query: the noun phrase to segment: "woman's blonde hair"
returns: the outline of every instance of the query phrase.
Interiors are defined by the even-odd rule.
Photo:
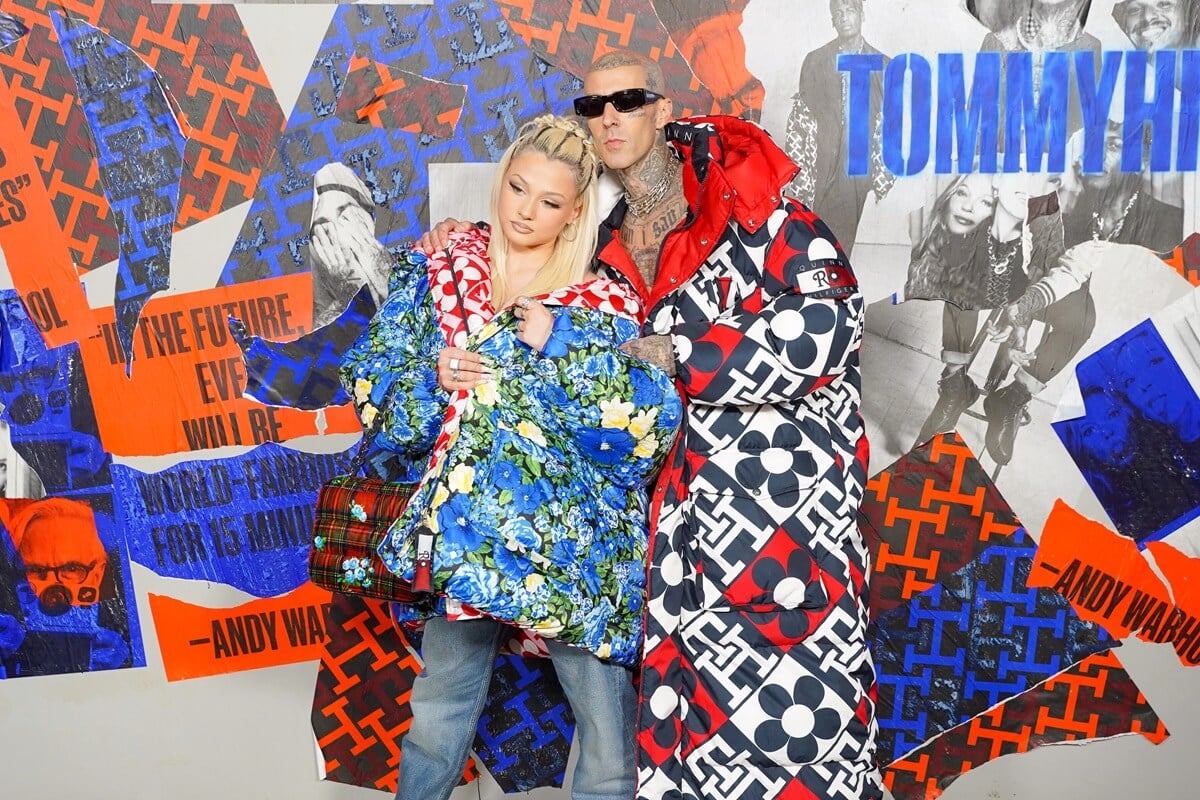
[[[493,222],[488,254],[491,262],[492,295],[495,308],[500,310],[510,302],[507,268],[509,244],[503,225],[499,224],[499,199],[512,160],[525,152],[538,152],[551,160],[561,162],[572,171],[577,192],[576,203],[581,212],[556,239],[552,254],[523,294],[538,295],[581,282],[593,258],[598,232],[597,186],[599,161],[592,143],[583,129],[574,120],[553,115],[542,115],[526,124],[501,158],[491,192],[490,218]],[[576,235],[569,238],[562,235],[573,229]]]

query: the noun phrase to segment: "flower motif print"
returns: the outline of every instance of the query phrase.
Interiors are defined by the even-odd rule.
[[[735,475],[741,485],[753,487],[765,486],[770,495],[777,496],[794,492],[799,489],[802,477],[811,478],[815,468],[812,455],[803,448],[803,435],[797,426],[783,422],[775,428],[769,442],[761,431],[753,431],[744,436],[739,443],[739,450],[747,455],[735,466]]]
[[[342,567],[343,572],[342,583],[351,586],[370,587],[373,582],[372,576],[376,573],[374,569],[367,558],[361,558],[352,557],[343,560]]]
[[[797,765],[814,763],[820,758],[844,725],[839,712],[825,703],[825,688],[815,677],[803,677],[789,691],[784,686],[774,685],[765,687],[759,695],[758,702],[767,719],[754,730],[754,742],[765,752],[786,751],[788,761]]]

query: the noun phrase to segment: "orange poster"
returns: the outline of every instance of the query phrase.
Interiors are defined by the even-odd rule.
[[[84,339],[96,330],[65,236],[57,219],[31,145],[17,115],[16,102],[4,79],[0,76],[0,244],[16,290],[33,322],[39,329],[49,348]],[[34,269],[12,269],[17,263],[35,265]]]
[[[1152,543],[1148,549],[1172,585],[1169,591],[1133,540],[1115,533],[1096,521],[1085,518],[1059,499],[1046,522],[1028,584],[1052,588],[1067,598],[1083,620],[1099,622],[1113,637],[1124,638],[1134,632],[1145,642],[1170,643],[1186,666],[1200,665],[1200,592],[1196,591],[1200,575],[1200,560],[1187,557],[1163,542]]]
[[[306,332],[312,304],[310,275],[300,274],[182,294],[156,297],[145,304],[135,333],[132,373],[129,377],[117,339],[112,307],[96,310],[97,331],[79,343],[104,448],[115,455],[155,455],[239,445],[259,445],[317,433],[317,412],[269,406],[241,397],[246,378],[241,350],[228,331],[227,319],[232,316],[244,322],[248,334],[275,340],[291,340]],[[326,409],[326,433],[354,432],[360,429],[352,410],[348,407]]]
[[[209,608],[195,605],[162,595],[149,594],[149,601],[168,682],[320,659],[326,638],[326,617],[332,594],[307,582],[298,589],[279,597],[257,600],[232,608]]]

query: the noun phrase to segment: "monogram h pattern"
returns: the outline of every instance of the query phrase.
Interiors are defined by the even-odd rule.
[[[203,6],[154,4],[148,0],[98,1],[68,4],[70,18],[99,30],[125,46],[155,74],[176,105],[188,131],[176,206],[171,210],[176,228],[186,227],[249,199],[283,122],[283,113],[244,31],[234,5]],[[118,228],[95,170],[97,157],[77,88],[51,17],[63,18],[58,5],[35,0],[11,0],[3,8],[29,29],[29,34],[0,52],[0,71],[17,101],[26,141],[31,143],[72,253],[80,268],[91,269],[118,257]]]
[[[880,763],[886,765],[883,778],[897,800],[936,798],[957,776],[991,759],[1045,744],[1138,732],[1157,743],[1167,732],[1109,647],[1113,645],[1102,632],[1081,622],[1060,598],[1023,587],[1032,546],[1013,512],[962,440],[955,434],[942,434],[904,457],[869,481],[858,523],[871,552],[872,612],[879,683]],[[975,642],[990,618],[1003,627],[982,638],[1013,649],[1002,653]],[[912,693],[913,680],[925,680],[935,691]],[[920,664],[916,672],[902,664],[907,659]]]
[[[1028,751],[1038,746],[1137,733],[1156,745],[1169,736],[1166,728],[1111,649],[1088,657],[1045,682],[956,727],[889,765],[884,772],[885,782],[896,800],[934,800],[960,775],[1000,756]]]
[[[415,646],[419,644],[419,634],[412,640],[393,624],[383,601],[334,593],[327,621],[328,635],[317,678],[311,720],[329,780],[395,793],[402,738],[412,724],[408,701],[421,665]],[[543,786],[561,786],[575,723],[549,661],[507,654],[499,656],[473,747],[480,763],[470,758],[464,772],[464,781],[475,780],[481,763],[506,792],[524,791]]]
[[[362,178],[370,192],[383,245],[393,249],[417,239],[428,224],[428,163],[496,162],[516,135],[519,122],[548,111],[564,114],[581,83],[532,55],[492,4],[439,2],[433,5],[340,5],[266,170],[221,280],[225,284],[308,271],[308,228],[314,173],[332,161],[343,162]],[[357,125],[349,119],[359,115],[362,87],[381,80],[392,84],[401,76],[410,88],[387,94],[383,108],[368,109]],[[431,91],[428,81],[448,83],[467,91]],[[375,122],[394,118],[399,128],[382,128]],[[345,78],[360,62],[368,73]],[[429,101],[437,104],[436,108],[418,108]]]
[[[707,402],[691,402],[685,434],[686,460],[687,500],[670,490],[652,541],[651,602],[642,690],[639,797],[808,798],[855,800],[881,797],[872,749],[871,658],[866,646],[865,547],[851,532],[865,474],[865,453],[838,443],[857,439],[858,371],[854,351],[860,335],[859,299],[840,300],[848,314],[834,323],[831,303],[806,298],[796,289],[814,268],[807,253],[835,254],[832,235],[814,216],[793,204],[781,204],[755,235],[731,224],[695,277],[653,309],[646,327],[659,331],[732,312],[731,321],[697,340],[684,358],[691,386],[703,386]],[[849,350],[850,369],[842,380],[829,381],[827,363]],[[765,450],[786,454],[786,466],[764,460]],[[766,395],[753,403],[736,398]]]
[[[569,0],[497,0],[497,4],[512,28],[540,58],[572,75],[585,76],[595,56],[610,50],[620,48],[646,54],[661,65],[669,94],[676,104],[676,112],[682,115],[713,113],[714,101],[708,89],[694,77],[693,72],[660,20],[650,0],[625,0],[620,3],[582,3]]]

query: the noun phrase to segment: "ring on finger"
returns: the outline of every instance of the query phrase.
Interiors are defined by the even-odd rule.
[[[451,373],[451,377],[454,382],[460,381],[460,372],[458,368],[452,368]]]
[[[454,357],[449,360],[448,365],[451,370],[455,373],[459,372],[460,362],[460,358]]]
[[[519,302],[519,306],[523,309],[527,309],[531,302],[530,298],[526,297],[522,297]]]

